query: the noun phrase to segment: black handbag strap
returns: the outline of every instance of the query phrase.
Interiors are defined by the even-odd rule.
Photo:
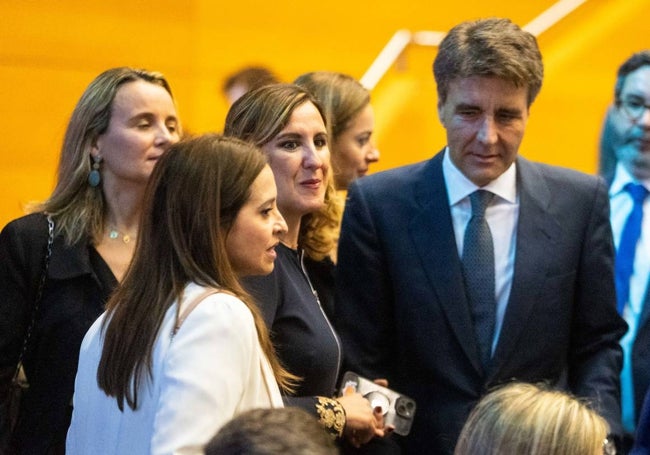
[[[54,224],[51,215],[47,215],[48,229],[48,238],[44,262],[42,272],[38,284],[38,288],[33,307],[31,320],[28,327],[23,343],[20,355],[17,364],[15,377],[16,377],[21,367],[26,350],[27,352],[28,343],[35,325],[36,320],[47,276],[54,238]]]

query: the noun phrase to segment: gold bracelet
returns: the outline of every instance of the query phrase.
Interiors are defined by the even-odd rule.
[[[326,428],[329,431],[337,437],[341,437],[342,436],[346,421],[346,417],[344,409],[338,401],[334,399],[325,397],[317,397],[316,409],[319,416],[319,420]]]

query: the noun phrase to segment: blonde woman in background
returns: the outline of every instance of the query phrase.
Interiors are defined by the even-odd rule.
[[[355,78],[342,73],[326,71],[304,73],[295,80],[295,84],[302,87],[313,95],[322,106],[327,124],[333,179],[336,190],[345,191],[353,181],[367,174],[370,164],[379,161],[379,152],[373,141],[374,123],[374,114],[370,99],[370,93]],[[305,266],[325,310],[330,317],[334,318],[334,302],[336,246],[320,260],[314,260],[308,257],[305,261]]]
[[[374,143],[372,136],[375,124],[374,113],[370,100],[370,92],[351,76],[342,73],[323,71],[306,73],[298,77],[294,83],[306,89],[317,99],[323,108],[327,123],[330,139],[331,164],[333,169],[334,184],[337,190],[347,190],[350,183],[368,172],[369,165],[379,160],[379,152]]]
[[[51,257],[35,321],[23,360],[29,387],[24,394],[16,429],[7,453],[36,455],[64,453],[66,433],[70,422],[71,402],[80,344],[87,330],[104,309],[105,302],[121,280],[132,258],[136,243],[145,188],[156,162],[181,135],[180,124],[169,84],[160,73],[125,67],[108,69],[96,77],[85,90],[73,111],[66,130],[60,156],[56,186],[49,199],[33,208],[34,212],[9,223],[0,234],[0,294],[3,300],[0,315],[0,369],[15,370],[34,310],[36,295],[48,248],[48,230],[52,231]],[[5,418],[4,410],[0,409],[0,419]]]
[[[523,383],[512,383],[492,391],[481,400],[472,412],[461,433],[454,455],[608,455],[615,454],[612,443],[606,439],[608,425],[602,417],[584,403],[562,391],[547,389],[541,386]]]

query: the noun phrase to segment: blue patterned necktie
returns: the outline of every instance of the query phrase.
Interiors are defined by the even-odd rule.
[[[638,241],[640,236],[643,216],[643,203],[648,194],[648,190],[642,185],[638,184],[629,183],[624,187],[633,200],[633,207],[624,225],[621,235],[616,257],[616,264],[615,268],[617,299],[617,309],[621,315],[625,306],[629,299],[629,291],[630,279],[633,273],[633,268],[636,249]]]
[[[469,302],[476,337],[479,345],[481,362],[485,368],[489,365],[496,318],[495,275],[495,266],[493,240],[489,226],[485,217],[485,211],[495,194],[484,190],[478,190],[470,195],[470,199],[472,207],[472,215],[465,230],[462,260],[466,292]]]

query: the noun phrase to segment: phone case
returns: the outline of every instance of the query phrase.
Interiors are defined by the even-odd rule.
[[[395,433],[406,436],[410,431],[416,409],[416,404],[414,400],[393,390],[379,385],[370,380],[348,370],[343,377],[339,389],[339,397],[348,393],[358,392],[370,401],[372,408],[381,407],[384,415],[384,424],[387,426],[393,426]]]

